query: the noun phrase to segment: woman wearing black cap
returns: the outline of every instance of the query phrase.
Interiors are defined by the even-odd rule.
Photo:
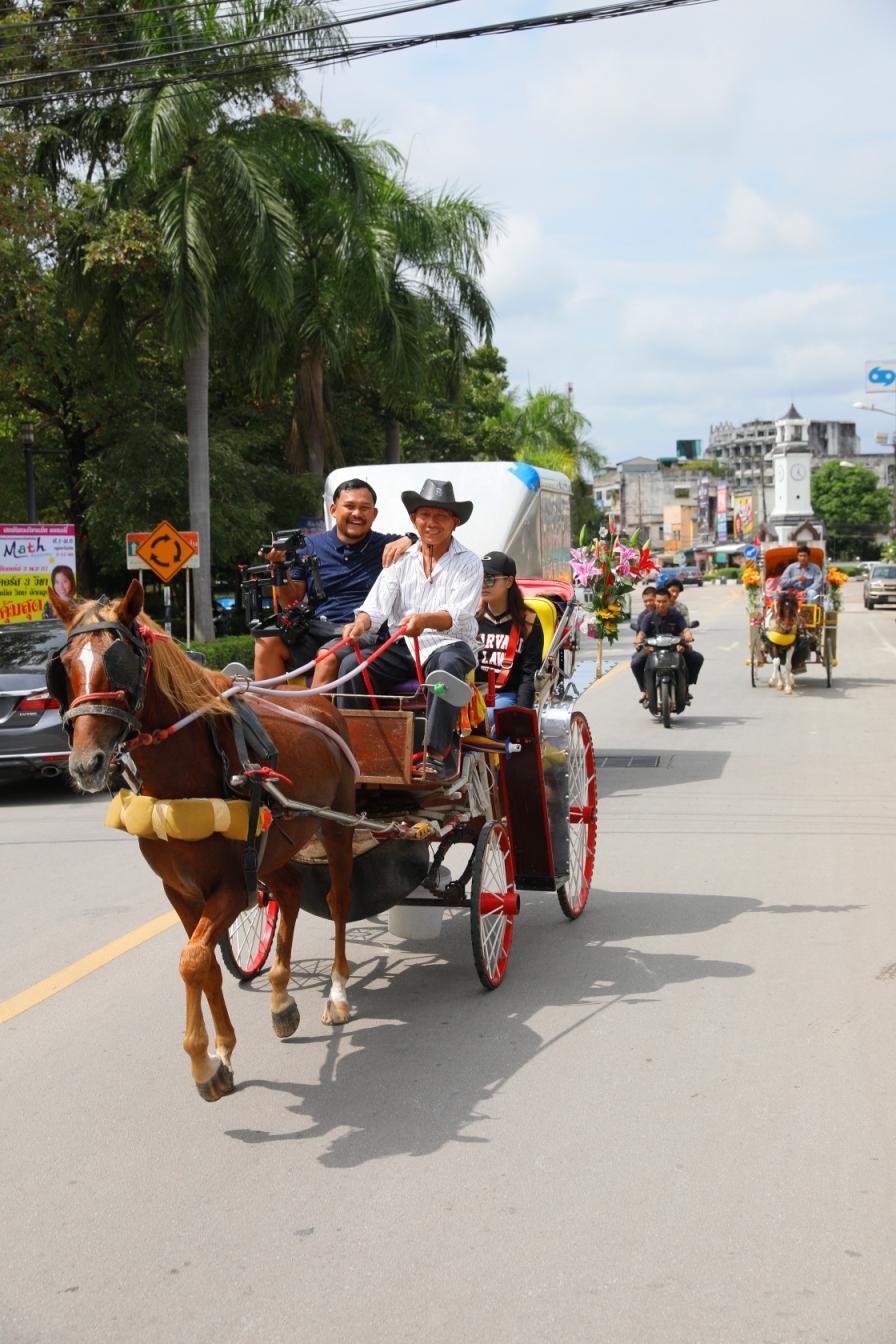
[[[497,551],[488,553],[483,558],[482,602],[478,614],[479,643],[476,682],[493,684],[495,692],[495,709],[513,705],[531,708],[534,702],[536,674],[543,660],[543,634],[541,625],[534,612],[525,606],[521,591],[516,582],[516,564],[511,557]]]

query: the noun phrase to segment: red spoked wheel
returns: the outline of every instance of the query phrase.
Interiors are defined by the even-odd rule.
[[[511,946],[514,921],[519,909],[519,899],[514,880],[512,855],[508,833],[501,822],[493,821],[483,827],[477,840],[473,858],[470,901],[471,933],[474,961],[479,978],[485,989],[494,990],[504,978]]]
[[[579,918],[588,900],[595,865],[597,814],[597,789],[593,745],[589,727],[584,715],[577,712],[571,716],[568,761],[568,878],[558,891],[558,898],[563,913],[570,919]]]
[[[220,941],[220,947],[224,964],[234,977],[241,981],[250,981],[262,972],[273,945],[279,912],[278,902],[263,888],[259,888],[256,902],[236,918]]]

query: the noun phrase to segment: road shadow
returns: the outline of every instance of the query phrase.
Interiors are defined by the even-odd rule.
[[[96,795],[86,795],[76,790],[67,770],[52,778],[18,777],[0,778],[0,808],[29,807],[42,803],[81,805],[97,801],[98,796],[108,804],[108,794]]]
[[[719,927],[742,915],[845,913],[864,908],[860,904],[824,905],[806,903],[780,904],[766,903],[756,898],[723,896],[711,893],[689,894],[672,894],[652,892],[632,893],[594,892],[591,899],[598,901],[600,934],[608,943],[638,938],[702,933]]]
[[[329,964],[322,960],[293,963],[307,1033],[285,1043],[287,1049],[317,1041],[326,1051],[318,1078],[294,1083],[249,1079],[236,1090],[258,1087],[282,1093],[298,1122],[282,1130],[240,1129],[226,1131],[228,1136],[247,1145],[312,1140],[328,1144],[318,1159],[324,1166],[352,1167],[391,1156],[430,1154],[450,1142],[489,1142],[489,1116],[484,1107],[525,1065],[572,1033],[584,1031],[609,1009],[625,1006],[652,1013],[663,1011],[663,992],[668,986],[696,980],[736,978],[753,974],[745,963],[708,959],[692,953],[655,953],[617,942],[623,933],[608,925],[608,893],[593,892],[593,906],[574,924],[565,920],[554,897],[524,897],[523,914],[517,924],[507,978],[495,994],[480,989],[472,966],[468,915],[446,916],[440,938],[420,951],[395,946],[383,927],[379,938],[354,939],[348,953],[355,966],[349,989],[354,1015],[346,1027],[332,1031],[313,1024],[326,992]],[[649,917],[650,926],[665,918],[667,932],[708,927],[741,912],[717,897],[715,911],[703,896],[681,898],[690,911],[675,930],[677,898],[666,896]],[[532,1024],[547,1006],[566,1009],[563,1028],[548,1038]],[[595,1067],[600,1067],[601,1033],[590,1032]],[[645,924],[643,909],[634,923]],[[620,903],[642,897],[618,897]]]
[[[716,781],[721,778],[731,754],[724,751],[678,751],[664,741],[649,751],[642,746],[630,751],[614,748],[612,752],[600,753],[596,750],[598,799],[609,797],[616,793],[633,791],[641,792],[649,789],[691,783]],[[642,761],[646,758],[659,758],[659,765],[626,765],[627,760]],[[607,759],[613,761],[612,766],[605,763]]]

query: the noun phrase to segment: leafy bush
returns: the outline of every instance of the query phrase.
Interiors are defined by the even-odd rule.
[[[739,580],[742,570],[738,567],[721,567],[707,572],[704,577],[705,581],[721,579],[732,579]]]
[[[208,667],[215,670],[221,670],[230,662],[239,661],[252,670],[254,658],[254,640],[252,636],[227,636],[208,643],[196,643],[191,646],[205,655]]]

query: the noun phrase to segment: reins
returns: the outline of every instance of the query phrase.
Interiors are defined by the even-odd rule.
[[[84,714],[117,718],[132,732],[115,747],[116,752],[159,745],[208,713],[209,706],[200,707],[169,726],[146,732],[137,716],[143,705],[152,661],[149,646],[156,640],[171,640],[166,633],[138,624],[136,631],[116,621],[101,621],[82,629],[84,620],[105,602],[101,600],[83,614],[69,633],[66,646],[74,639],[108,629],[127,639],[139,660],[138,690],[134,694],[134,706],[129,706],[128,690],[120,688],[77,696],[70,704],[63,718],[66,729],[72,719]],[[331,692],[361,673],[371,697],[373,692],[366,669],[406,632],[403,623],[392,636],[376,648],[353,669],[323,686],[292,691],[275,689],[281,684],[309,671],[325,658],[352,643],[360,659],[359,645],[346,638],[324,650],[306,664],[281,676],[258,682],[247,677],[238,679],[214,698],[227,700],[236,695],[251,695],[277,714],[312,729],[334,743],[350,764],[356,779],[360,777],[360,768],[351,750],[338,732],[315,719],[271,701],[272,697],[298,699]],[[416,665],[420,667],[418,640],[414,638]]]

